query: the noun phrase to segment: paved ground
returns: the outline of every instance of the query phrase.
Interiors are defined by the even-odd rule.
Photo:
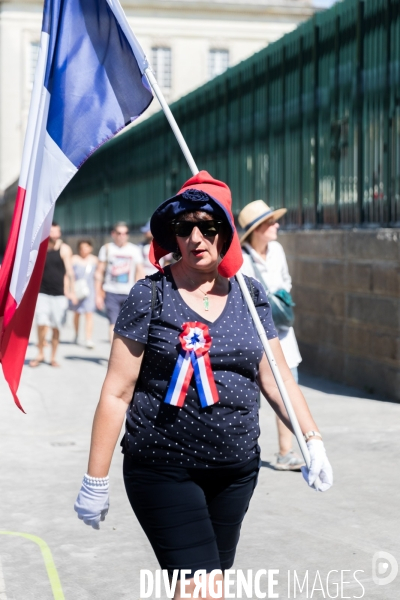
[[[100,531],[93,531],[77,519],[72,507],[86,468],[91,421],[107,365],[107,322],[96,316],[96,348],[90,351],[71,343],[73,335],[70,326],[65,329],[60,350],[60,370],[43,365],[34,370],[25,366],[20,389],[20,398],[27,414],[23,415],[15,408],[5,383],[0,376],[0,530],[34,535],[48,544],[54,561],[52,590],[39,545],[26,537],[0,534],[0,600],[87,600],[139,600],[139,569],[157,570],[158,566],[147,541],[135,520],[124,493],[121,472],[122,457],[117,448],[111,472],[111,510]],[[377,551],[387,551],[400,562],[400,530],[398,514],[400,405],[362,397],[362,392],[315,379],[302,377],[303,389],[324,437],[335,475],[335,486],[325,494],[318,494],[307,487],[299,474],[276,472],[269,467],[277,444],[273,415],[266,403],[261,409],[263,466],[257,489],[243,527],[235,567],[242,570],[278,569],[276,592],[280,598],[360,598],[386,600],[399,599],[400,575],[389,585],[376,585],[372,578],[372,558]],[[379,559],[376,570],[381,580],[391,572],[393,559]],[[292,590],[295,575],[304,586],[302,592]],[[33,341],[28,350],[29,359],[36,353]],[[265,576],[261,580],[261,589],[267,591]],[[62,586],[57,589],[55,572]],[[347,583],[337,587],[340,578]]]

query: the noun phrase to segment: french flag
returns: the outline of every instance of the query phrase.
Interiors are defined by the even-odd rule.
[[[70,180],[93,152],[141,114],[149,105],[153,98],[144,72],[148,65],[146,57],[131,30],[118,0],[45,0],[40,48],[33,89],[18,189],[10,235],[0,273],[0,358],[5,376],[17,405],[22,410],[17,394],[37,298],[45,262],[48,240],[56,200]]]

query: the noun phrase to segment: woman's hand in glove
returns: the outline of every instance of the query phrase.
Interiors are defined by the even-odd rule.
[[[77,512],[79,518],[86,524],[91,526],[95,529],[100,529],[100,521],[104,521],[109,509],[109,478],[97,478],[91,477],[86,474],[83,479],[82,485],[73,509]]]
[[[327,458],[325,448],[322,440],[312,439],[307,442],[307,446],[310,454],[310,468],[304,467],[301,468],[303,476],[310,487],[322,492],[327,490],[333,485],[333,473],[332,468]]]

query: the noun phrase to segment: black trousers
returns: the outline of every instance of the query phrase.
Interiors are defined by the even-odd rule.
[[[174,569],[188,569],[192,572],[202,569],[210,572],[215,569],[229,569],[233,564],[242,522],[257,482],[259,467],[259,457],[253,459],[245,465],[237,468],[194,468],[189,469],[165,465],[153,466],[136,463],[126,454],[124,460],[124,481],[129,501],[138,520],[151,544],[162,569],[168,570],[171,576]]]

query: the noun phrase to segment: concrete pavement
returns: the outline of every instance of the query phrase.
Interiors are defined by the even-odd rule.
[[[61,369],[43,365],[35,369],[25,366],[19,393],[26,416],[16,408],[4,380],[0,376],[0,530],[36,536],[49,546],[48,565],[51,580],[37,539],[0,533],[0,600],[139,600],[139,569],[159,569],[153,553],[132,512],[125,495],[121,473],[122,457],[117,447],[110,475],[111,481],[110,512],[100,531],[92,530],[77,519],[73,506],[87,463],[92,418],[106,370],[108,350],[106,319],[96,315],[95,350],[74,345],[71,323],[64,329],[59,354]],[[400,406],[364,396],[362,392],[310,377],[302,377],[303,390],[323,435],[328,454],[334,469],[335,483],[330,492],[319,494],[308,488],[300,474],[275,472],[270,466],[276,447],[276,432],[272,411],[265,402],[260,412],[262,429],[261,443],[263,463],[257,488],[244,523],[234,569],[279,570],[274,576],[278,583],[272,590],[279,596],[268,595],[266,575],[260,578],[260,587],[269,597],[290,598],[365,598],[369,600],[397,600],[400,592],[400,576],[385,586],[373,582],[372,563],[374,554],[384,550],[395,558],[377,557],[376,572],[381,581],[391,573],[393,560],[400,562],[399,490]],[[27,357],[33,358],[36,350],[33,336]]]

